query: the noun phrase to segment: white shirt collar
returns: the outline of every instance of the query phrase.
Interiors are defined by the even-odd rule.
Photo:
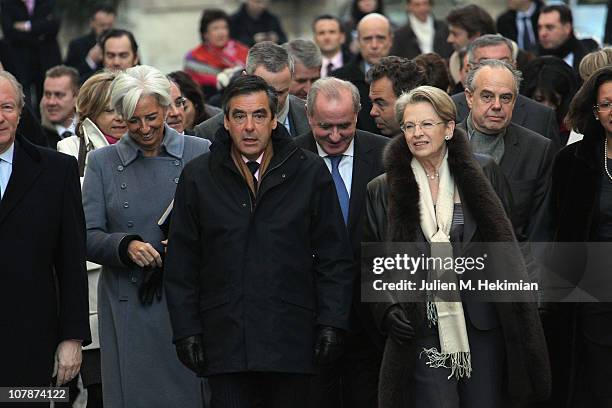
[[[14,140],[13,142],[6,151],[5,151],[1,154],[0,155],[0,159],[12,165],[13,163],[14,147],[15,145]]]
[[[343,57],[342,52],[341,50],[331,58],[326,58],[324,55],[322,58],[322,68],[325,70],[329,63],[332,63],[334,68],[339,68],[343,66]]]
[[[342,154],[343,156],[347,156],[352,157],[354,156],[354,137],[346,150]],[[320,157],[325,157],[329,156],[321,147],[317,141],[316,145],[318,153]]]
[[[76,112],[75,114],[73,114],[72,120],[69,126],[67,127],[62,126],[64,125],[59,124],[55,124],[55,128],[60,138],[65,131],[69,131],[74,135],[76,134],[75,130],[76,126],[77,118]]]
[[[535,13],[536,9],[536,5],[533,1],[527,11],[517,11],[517,18],[520,18],[518,19],[525,17],[531,18],[531,16]]]

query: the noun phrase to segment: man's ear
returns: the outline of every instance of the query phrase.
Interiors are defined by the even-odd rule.
[[[229,125],[227,116],[224,113],[224,127],[228,132],[229,130]]]
[[[277,128],[278,124],[278,121],[275,115],[272,120],[272,124],[271,122],[272,128],[273,130]]]
[[[465,93],[467,103],[470,110],[472,109],[473,95],[467,88],[464,91],[464,95]]]

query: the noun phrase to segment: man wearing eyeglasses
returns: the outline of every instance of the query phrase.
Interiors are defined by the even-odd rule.
[[[555,151],[559,150],[562,146],[556,117],[553,109],[522,95],[518,95],[514,105],[512,116],[512,122],[538,133],[551,140]],[[506,62],[516,68],[516,62],[511,41],[498,34],[488,34],[477,38],[468,45],[467,54],[469,69],[475,69],[480,62],[486,59],[493,59]],[[461,122],[467,117],[469,110],[464,91],[451,96],[457,108],[457,121]]]
[[[166,117],[166,124],[181,134],[185,133],[184,119],[185,117],[185,106],[186,98],[182,96],[177,84],[170,79],[171,88],[170,89],[171,104],[170,105]]]
[[[513,109],[517,100],[521,74],[506,62],[495,60],[482,60],[478,67],[468,74],[465,93],[470,112],[466,120],[459,125],[468,131],[469,138],[474,152],[491,156],[500,167],[509,183],[513,198],[513,204],[510,215],[518,241],[524,241],[532,237],[535,231],[535,225],[544,210],[544,203],[549,184],[554,152],[551,141],[536,133],[512,122]]]
[[[307,99],[307,114],[311,131],[295,139],[297,145],[322,157],[334,181],[338,198],[352,246],[355,262],[353,266],[354,291],[350,319],[350,329],[347,334],[345,354],[337,363],[322,368],[319,375],[314,378],[311,387],[310,407],[325,408],[337,407],[342,396],[344,406],[356,408],[375,408],[377,404],[378,374],[380,366],[382,341],[377,334],[369,309],[360,302],[360,247],[363,227],[362,223],[367,183],[385,171],[382,162],[383,150],[389,139],[378,135],[356,129],[358,113],[360,109],[360,96],[357,87],[351,83],[331,76],[314,82]]]

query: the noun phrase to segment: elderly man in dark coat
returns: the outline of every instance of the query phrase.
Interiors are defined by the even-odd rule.
[[[224,96],[224,127],[217,132],[211,151],[186,166],[179,182],[175,199],[166,266],[166,290],[177,352],[181,361],[195,372],[208,377],[212,393],[212,405],[218,407],[250,407],[258,400],[266,407],[305,407],[310,375],[315,373],[315,363],[328,364],[341,354],[343,333],[348,327],[352,285],[351,250],[331,175],[322,160],[312,153],[298,148],[283,126],[276,121],[276,95],[262,78],[245,74],[228,87]]]
[[[56,383],[63,384],[78,374],[81,361],[81,346],[90,343],[85,255],[85,223],[81,202],[79,178],[76,161],[68,156],[36,147],[15,132],[24,104],[24,98],[21,87],[13,76],[6,72],[0,72],[0,249],[0,347],[1,353],[0,386],[48,386],[56,364]]]

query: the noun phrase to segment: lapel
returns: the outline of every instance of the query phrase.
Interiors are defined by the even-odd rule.
[[[499,165],[503,173],[509,180],[513,178],[512,175],[521,154],[521,149],[515,125],[511,122],[507,128],[504,140],[504,154]]]
[[[523,126],[526,121],[527,117],[527,110],[525,107],[525,99],[522,95],[518,95],[515,107],[513,109],[512,118],[512,122]]]
[[[354,140],[354,152],[350,202],[349,206],[348,229],[351,237],[354,233],[353,229],[358,225],[362,207],[366,191],[367,185],[366,181],[370,179],[369,174],[370,174],[373,161],[370,153],[372,148],[364,143],[364,139],[359,137],[359,131],[357,131]]]
[[[8,215],[30,189],[31,185],[35,182],[40,175],[44,167],[41,156],[37,149],[23,138],[18,135],[15,144],[14,158],[11,176],[5,193],[0,203],[0,227]]]

